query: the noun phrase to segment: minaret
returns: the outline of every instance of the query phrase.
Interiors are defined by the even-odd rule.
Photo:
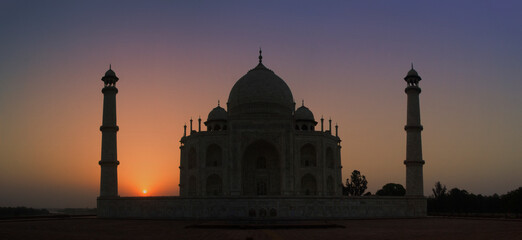
[[[406,195],[411,196],[423,196],[423,166],[425,162],[422,158],[422,153],[421,132],[423,129],[420,119],[420,111],[419,96],[421,89],[417,86],[421,78],[415,70],[414,71],[413,66],[404,79],[408,83],[405,91],[407,95],[407,123],[405,127],[405,130],[407,134],[406,159],[404,163],[406,166]]]
[[[100,130],[102,133],[102,147],[101,160],[98,162],[101,167],[100,197],[118,197],[117,167],[120,163],[117,159],[117,132],[119,128],[116,124],[116,95],[119,91],[115,86],[116,82],[119,80],[114,71],[110,68],[101,79],[104,83],[104,88],[101,90],[104,96],[103,109],[103,121]]]

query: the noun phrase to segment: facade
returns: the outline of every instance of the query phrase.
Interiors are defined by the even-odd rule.
[[[207,131],[201,131],[201,119],[198,119],[198,131],[193,131],[191,121],[190,135],[181,137],[180,186],[180,196],[304,196],[308,195],[323,196],[341,196],[342,186],[340,152],[340,138],[332,133],[330,120],[330,129],[324,132],[321,122],[321,131],[314,130],[317,124],[312,113],[304,104],[296,110],[291,91],[285,82],[262,64],[260,55],[259,64],[236,82],[230,93],[227,105],[228,112],[218,104],[209,114],[205,124]]]
[[[180,172],[180,196],[164,197],[122,197],[118,196],[116,134],[119,129],[116,123],[116,74],[110,68],[103,78],[104,109],[103,113],[102,138],[101,178],[100,195],[97,200],[98,218],[157,218],[180,219],[244,219],[248,220],[283,219],[332,219],[357,218],[426,217],[426,199],[423,194],[422,156],[419,93],[418,83],[421,79],[412,67],[405,78],[407,83],[408,107],[406,130],[407,134],[406,181],[407,194],[403,197],[381,197],[377,196],[349,197],[342,195],[342,186],[340,144],[336,125],[332,135],[331,119],[326,131],[322,117],[319,131],[313,114],[304,104],[296,109],[292,94],[287,84],[272,71],[263,65],[260,51],[259,64],[236,82],[229,95],[226,111],[219,103],[209,114],[205,123],[206,131],[201,130],[201,119],[198,119],[198,131],[194,130],[192,121],[187,135],[187,125],[181,141]]]

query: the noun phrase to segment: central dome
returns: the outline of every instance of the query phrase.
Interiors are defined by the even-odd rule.
[[[286,83],[272,71],[264,66],[261,62],[254,68],[236,82],[230,93],[228,101],[228,110],[230,115],[245,113],[263,113],[283,115],[287,116],[292,114],[295,106],[292,94],[290,89]]]

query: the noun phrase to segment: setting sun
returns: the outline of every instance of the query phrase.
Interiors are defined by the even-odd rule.
[[[147,190],[145,189],[143,190],[142,191],[143,194],[147,194]]]

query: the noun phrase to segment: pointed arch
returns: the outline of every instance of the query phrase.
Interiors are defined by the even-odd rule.
[[[333,151],[331,147],[327,147],[325,155],[326,164],[327,168],[333,169],[334,167],[334,155]]]
[[[217,196],[222,195],[222,180],[220,176],[216,174],[211,174],[207,179],[206,186],[206,190],[207,196]]]
[[[193,169],[197,167],[197,155],[196,151],[194,147],[191,147],[188,154],[188,169]]]
[[[327,195],[335,195],[335,193],[334,180],[332,176],[328,176],[327,178],[326,185],[326,191]]]
[[[223,152],[220,146],[216,144],[210,144],[212,145],[208,146],[206,153],[206,167],[221,167],[222,165],[222,156]]]
[[[189,178],[188,191],[188,195],[191,196],[195,196],[197,193],[197,180],[195,176],[190,176]]]
[[[266,169],[267,167],[266,158],[263,156],[259,156],[256,160],[256,168],[259,169]]]
[[[256,188],[257,186],[256,192],[257,190],[256,194],[259,196],[262,196],[267,195],[267,186],[266,182],[262,180],[258,180],[256,183]]]
[[[301,167],[314,167],[317,165],[316,156],[316,151],[314,145],[313,145],[309,143],[303,146],[300,151]]]
[[[317,195],[317,183],[315,177],[311,174],[307,174],[303,176],[301,180],[301,194],[304,195]]]
[[[246,147],[243,154],[242,163],[242,189],[244,195],[279,195],[281,190],[281,169],[278,149],[274,145],[264,140],[257,140]]]

